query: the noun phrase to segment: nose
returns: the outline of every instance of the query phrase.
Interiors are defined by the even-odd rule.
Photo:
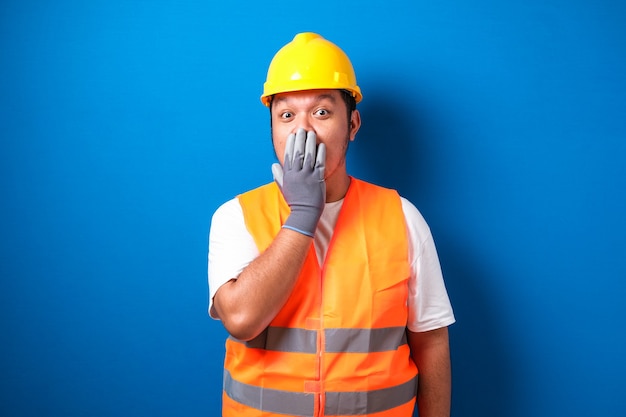
[[[302,115],[302,116],[296,125],[296,126],[292,133],[296,133],[298,129],[302,128],[303,129],[308,132],[311,131],[315,132],[313,125],[309,116],[307,115]]]

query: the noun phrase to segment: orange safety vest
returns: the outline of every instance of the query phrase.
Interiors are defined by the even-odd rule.
[[[247,343],[229,337],[226,342],[223,402],[223,417],[302,416],[364,416],[391,417],[412,416],[417,388],[417,369],[411,358],[406,336],[408,284],[410,272],[406,226],[398,193],[352,178],[339,215],[324,264],[320,267],[312,244],[292,293],[286,304],[262,334]],[[289,209],[275,183],[271,183],[239,196],[246,225],[261,252],[268,247],[289,214]]]

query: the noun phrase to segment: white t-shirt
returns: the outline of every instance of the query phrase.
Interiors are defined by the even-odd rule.
[[[426,222],[415,206],[402,197],[402,208],[405,216],[409,238],[409,259],[411,266],[411,276],[409,280],[408,311],[408,330],[415,332],[423,332],[447,326],[455,322],[455,318],[444,283],[437,253],[430,230]],[[209,239],[208,264],[208,278],[210,295],[209,302],[209,313],[212,318],[219,319],[213,307],[213,297],[221,285],[237,277],[248,264],[260,254],[253,238],[247,230],[239,201],[235,198],[225,203],[217,209],[212,218]],[[318,259],[323,262],[343,200],[326,204],[317,228],[314,243]]]

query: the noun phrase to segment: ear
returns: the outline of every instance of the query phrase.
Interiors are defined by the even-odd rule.
[[[352,111],[350,120],[349,133],[350,141],[354,141],[354,140],[359,129],[361,125],[361,119],[359,111],[355,109],[356,110]]]

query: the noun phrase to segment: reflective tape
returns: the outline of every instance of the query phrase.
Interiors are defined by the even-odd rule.
[[[314,412],[315,394],[311,393],[292,392],[263,388],[239,382],[233,379],[228,371],[224,371],[224,391],[231,399],[248,407],[267,412],[297,416],[308,417],[312,417]]]
[[[343,328],[329,329],[325,330],[325,351],[332,353],[364,353],[390,351],[396,350],[402,345],[407,344],[406,331],[406,327],[390,327],[388,328],[366,329],[351,329]]]
[[[297,416],[312,416],[314,412],[315,400],[315,393],[294,392],[263,388],[239,382],[233,379],[228,371],[224,371],[224,390],[227,396],[235,401],[255,409],[267,412]],[[389,410],[400,406],[412,400],[416,396],[418,376],[404,383],[393,387],[363,392],[326,392],[325,416],[334,416],[365,415]]]
[[[247,342],[243,342],[232,337],[230,339],[240,343],[244,343],[249,348],[263,349],[272,351],[276,351],[298,353],[306,353],[315,354],[317,351],[317,331],[295,328],[273,327],[268,327],[265,331],[255,338]]]
[[[388,388],[362,392],[327,392],[326,397],[325,416],[331,416],[366,415],[386,411],[400,406],[410,401],[416,396],[417,388],[417,380],[417,376],[403,384]]]
[[[338,328],[325,330],[325,351],[331,353],[363,353],[393,351],[407,343],[406,327],[390,327],[386,328],[368,329]],[[232,340],[245,344],[247,348],[263,349],[283,352],[315,354],[317,350],[317,331],[297,328],[269,327],[256,338],[244,343],[231,337]]]

